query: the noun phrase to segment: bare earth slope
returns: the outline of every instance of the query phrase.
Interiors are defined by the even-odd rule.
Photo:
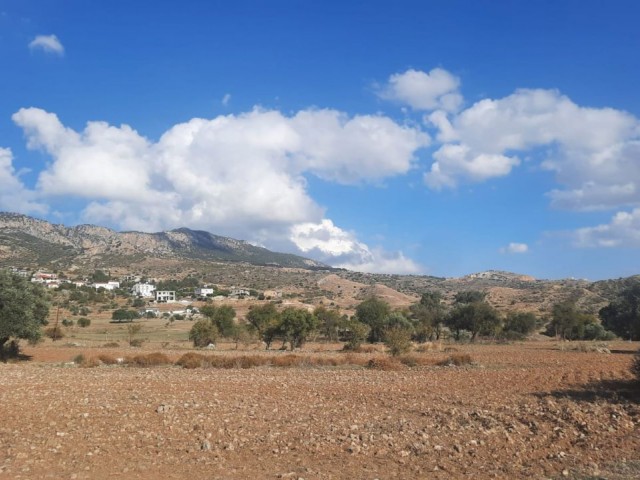
[[[175,367],[138,368],[118,366],[87,369],[50,363],[0,364],[0,479],[113,479],[236,479],[259,478],[323,479],[510,478],[639,478],[640,469],[640,406],[630,387],[628,368],[636,345],[615,344],[611,355],[559,351],[551,344],[461,347],[480,363],[469,368],[425,367],[391,371],[350,368],[273,368],[214,370],[185,370]],[[36,359],[50,355],[38,347],[29,351]],[[437,361],[444,353],[431,353]]]

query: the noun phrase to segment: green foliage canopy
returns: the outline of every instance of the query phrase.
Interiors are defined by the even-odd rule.
[[[46,325],[49,307],[45,290],[39,285],[31,282],[24,278],[3,270],[0,274],[0,349],[10,338],[25,339],[34,343],[42,337],[41,326]]]

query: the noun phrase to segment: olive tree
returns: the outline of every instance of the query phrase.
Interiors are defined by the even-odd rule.
[[[317,327],[317,318],[311,313],[303,309],[288,307],[281,312],[279,325],[280,330],[285,339],[289,341],[291,350],[301,347],[308,337]]]
[[[49,308],[45,290],[40,286],[31,282],[24,278],[13,274],[7,271],[0,271],[0,353],[3,354],[5,344],[11,339],[25,339],[31,342],[35,342],[40,339],[42,334],[41,327],[47,324],[47,319]]]
[[[356,319],[370,327],[369,336],[369,340],[371,343],[384,341],[384,333],[390,312],[390,308],[389,304],[382,300],[375,297],[372,297],[359,304],[356,308]]]

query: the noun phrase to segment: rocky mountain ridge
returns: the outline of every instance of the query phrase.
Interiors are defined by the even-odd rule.
[[[104,227],[92,225],[82,225],[67,227],[24,215],[12,213],[0,213],[0,264],[11,262],[22,261],[34,266],[50,263],[58,264],[62,268],[71,262],[76,264],[89,260],[101,259],[111,261],[139,259],[143,257],[200,259],[233,262],[245,262],[257,265],[268,265],[308,269],[330,269],[330,267],[314,260],[295,255],[273,252],[261,247],[255,246],[243,241],[185,228],[155,233],[131,232],[118,232]]]

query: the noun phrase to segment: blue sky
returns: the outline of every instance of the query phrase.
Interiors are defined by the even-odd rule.
[[[121,230],[155,231],[185,226],[243,239],[277,250],[293,252],[357,270],[454,276],[490,269],[510,270],[543,278],[610,278],[640,273],[640,35],[637,24],[640,7],[636,1],[322,1],[153,1],[0,1],[0,196],[0,210],[17,211],[64,224],[95,223]]]

